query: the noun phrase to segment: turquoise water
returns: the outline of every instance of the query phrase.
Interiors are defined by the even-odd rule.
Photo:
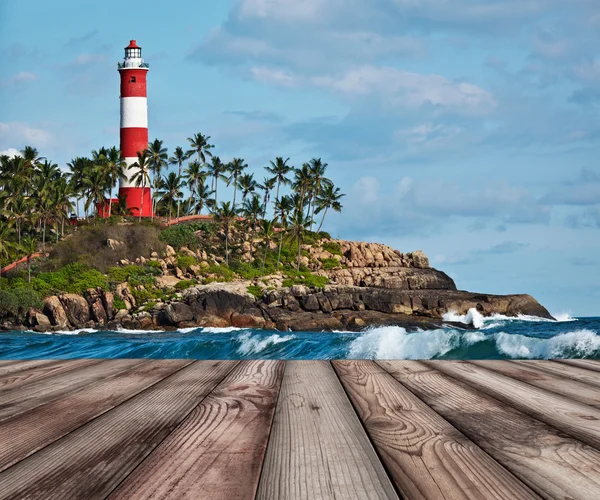
[[[343,332],[278,332],[243,329],[198,328],[167,332],[133,331],[94,331],[86,330],[48,334],[29,332],[0,332],[0,359],[79,358],[149,358],[234,359],[514,359],[581,358],[600,359],[600,318],[565,318],[561,321],[553,322],[532,318],[512,319],[500,317],[482,318],[461,317],[456,319],[472,322],[480,328],[473,330],[446,327],[436,330],[408,333],[401,327],[377,327],[359,333]]]

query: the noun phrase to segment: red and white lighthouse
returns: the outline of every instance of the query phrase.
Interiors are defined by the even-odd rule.
[[[125,197],[128,209],[136,216],[148,216],[152,216],[152,199],[150,187],[136,186],[134,175],[139,169],[133,165],[138,161],[137,154],[148,148],[148,124],[146,79],[149,66],[144,61],[141,55],[141,48],[137,45],[135,40],[131,40],[129,45],[125,49],[125,56],[123,62],[118,64],[118,70],[120,74],[120,147],[121,155],[128,167],[125,172],[126,178],[121,178],[119,186],[119,196]]]

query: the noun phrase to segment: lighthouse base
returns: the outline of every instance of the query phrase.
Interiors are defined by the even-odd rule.
[[[143,187],[121,187],[119,190],[119,197],[125,198],[127,207],[132,215],[136,216],[140,216],[140,211],[142,217],[150,217],[153,215],[152,204],[152,195],[150,187],[141,188]]]

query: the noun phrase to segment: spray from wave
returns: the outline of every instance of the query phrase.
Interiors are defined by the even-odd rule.
[[[294,335],[281,336],[276,333],[265,338],[261,338],[258,336],[253,336],[251,332],[249,332],[238,336],[237,341],[241,343],[237,350],[238,353],[242,355],[255,354],[259,353],[271,346],[286,342],[295,338]]]
[[[600,337],[593,331],[584,329],[566,333],[547,338],[540,338],[502,332],[486,333],[480,330],[470,331],[462,331],[449,329],[409,332],[400,327],[383,327],[371,329],[353,341],[348,348],[348,359],[426,359],[439,358],[460,359],[464,356],[452,356],[453,353],[467,352],[478,344],[483,357],[498,357],[540,359],[578,357],[600,357]],[[479,356],[469,356],[468,358],[477,359]]]

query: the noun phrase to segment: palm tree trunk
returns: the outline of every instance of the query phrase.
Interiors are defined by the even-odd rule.
[[[235,177],[234,180],[234,190],[233,205],[233,209],[235,212],[236,201],[237,183],[237,177]]]
[[[229,232],[229,228],[227,225],[225,234],[226,238],[225,242],[226,244],[226,248],[225,257],[227,267],[229,265],[228,254],[228,248]]]
[[[109,192],[109,206],[108,217],[110,218],[112,214],[112,200],[113,186],[112,183]]]
[[[320,232],[327,213],[329,207],[326,207],[323,216],[322,220],[317,231],[318,234]]]
[[[144,185],[142,185],[141,204],[141,205],[139,208],[139,222],[141,222],[142,214],[144,203],[144,193],[145,189]]]
[[[301,247],[301,236],[299,232],[298,234],[298,243],[297,262],[297,268],[299,272],[300,270]]]
[[[279,200],[280,184],[281,180],[279,178],[277,184],[276,196],[275,200]],[[276,206],[274,206],[274,212],[273,213],[275,217],[276,211]],[[275,203],[274,205],[277,203],[275,201]]]
[[[44,216],[43,225],[43,252],[45,255],[46,251],[46,247],[45,245],[46,237],[46,219]]]
[[[282,247],[283,237],[283,227],[280,234],[280,240],[279,245],[277,262],[276,269],[278,272],[279,268],[280,260]]]
[[[28,255],[27,264],[28,262],[28,283],[31,283],[31,255]]]
[[[180,215],[180,207],[181,201],[180,197],[178,197],[177,204],[177,219],[179,219]],[[180,190],[181,188],[181,162],[179,162],[178,175],[178,182],[180,186]]]
[[[265,267],[267,255],[267,253],[269,246],[270,241],[267,239],[265,241],[265,250],[263,258],[262,270],[262,274],[264,277],[265,271]]]
[[[215,178],[215,184],[214,182],[215,188],[214,186],[215,192],[215,208],[219,207],[218,206],[218,200],[217,202],[218,194],[218,179]]]

